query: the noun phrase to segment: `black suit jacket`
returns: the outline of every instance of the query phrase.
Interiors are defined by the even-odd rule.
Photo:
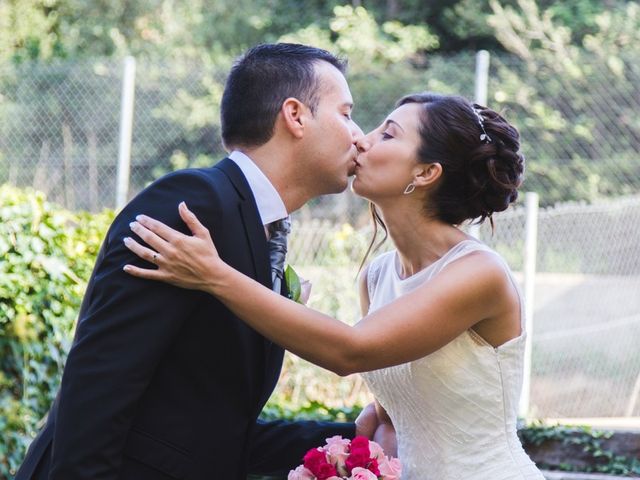
[[[256,419],[276,384],[282,364],[283,351],[243,323],[216,299],[204,293],[132,277],[121,270],[126,263],[149,266],[126,249],[122,238],[133,235],[128,226],[138,213],[145,213],[187,233],[187,228],[178,216],[178,205],[183,199],[212,233],[221,257],[234,267],[271,288],[267,243],[254,198],[242,173],[234,162],[227,158],[212,168],[184,170],[164,176],[142,192],[123,209],[108,231],[85,294],[72,347],[63,374],[61,386],[44,427],[30,447],[16,480],[37,479],[64,480],[97,479],[246,479],[247,472],[260,473],[284,472],[299,463],[306,449],[323,444],[325,437],[337,434],[352,438],[354,425],[313,422],[261,422]]]

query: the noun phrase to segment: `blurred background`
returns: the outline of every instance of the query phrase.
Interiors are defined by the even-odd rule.
[[[348,78],[356,105],[353,116],[365,132],[380,123],[401,95],[424,90],[465,95],[501,112],[520,129],[528,167],[520,201],[512,209],[495,217],[495,230],[486,225],[471,231],[506,257],[525,289],[532,326],[530,377],[521,413],[529,418],[637,420],[640,415],[640,122],[640,2],[616,0],[457,0],[447,1],[399,0],[355,1],[319,0],[0,0],[0,437],[0,478],[10,478],[55,394],[84,288],[105,230],[120,205],[158,177],[180,168],[210,166],[225,156],[219,137],[219,104],[227,72],[236,57],[255,43],[281,41],[308,43],[349,58]],[[359,316],[355,277],[373,232],[366,203],[349,192],[316,199],[295,214],[288,262],[314,283],[310,305],[352,324]],[[350,418],[370,397],[359,376],[339,378],[289,354],[279,386],[264,413],[265,417],[305,415]],[[534,192],[526,206],[523,192]]]

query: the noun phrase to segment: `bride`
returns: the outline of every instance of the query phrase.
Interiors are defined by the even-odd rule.
[[[544,479],[524,451],[516,434],[517,405],[521,388],[525,337],[522,298],[507,264],[499,255],[457,227],[467,220],[492,221],[492,213],[505,210],[516,198],[525,168],[517,130],[493,110],[470,103],[461,97],[425,93],[405,96],[381,125],[358,142],[359,155],[352,191],[370,200],[374,217],[393,241],[396,249],[375,258],[362,272],[359,282],[363,318],[353,327],[287,299],[231,268],[219,256],[209,233],[183,202],[178,210],[194,236],[186,236],[142,214],[131,228],[146,245],[129,238],[124,242],[135,254],[157,265],[157,269],[124,266],[131,275],[168,282],[185,288],[198,289],[215,296],[258,332],[301,357],[344,376],[361,371],[376,399],[377,414],[389,430],[396,428],[398,455],[403,465],[403,480],[479,480]]]

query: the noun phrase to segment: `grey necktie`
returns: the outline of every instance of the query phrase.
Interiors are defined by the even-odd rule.
[[[284,274],[284,268],[285,258],[287,251],[287,236],[290,231],[290,218],[286,217],[268,224],[268,229],[270,236],[268,243],[272,277],[273,290],[278,293],[281,293],[282,281]]]

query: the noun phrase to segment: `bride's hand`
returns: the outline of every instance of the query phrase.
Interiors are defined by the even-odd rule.
[[[194,236],[186,235],[154,219],[144,215],[137,216],[135,221],[130,224],[131,230],[152,248],[144,246],[132,238],[126,237],[124,241],[126,247],[141,258],[156,265],[158,269],[150,269],[142,268],[132,265],[124,265],[124,271],[134,276],[147,279],[160,280],[183,288],[209,291],[211,286],[222,272],[226,265],[220,258],[207,228],[202,225],[197,218],[187,207],[183,201],[178,207],[180,216]]]

